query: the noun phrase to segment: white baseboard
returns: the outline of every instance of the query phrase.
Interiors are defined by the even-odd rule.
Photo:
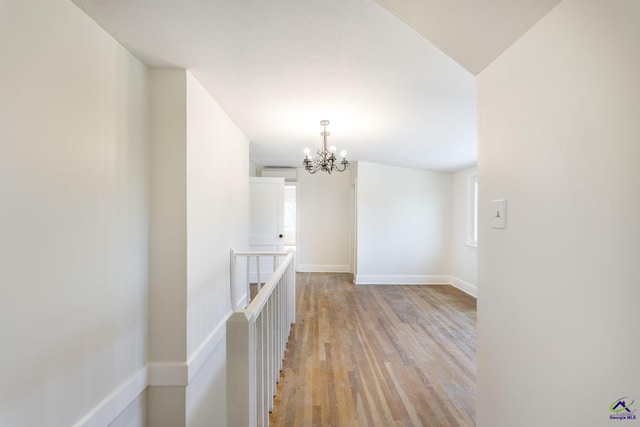
[[[186,387],[196,376],[204,364],[226,337],[226,322],[231,313],[230,311],[217,325],[190,357],[187,362],[163,362],[149,363],[131,378],[118,387],[90,411],[79,421],[73,427],[80,427],[103,426],[110,425],[148,386],[177,386]]]
[[[295,271],[302,272],[329,272],[344,273],[348,273],[350,269],[348,265],[318,265],[302,264],[298,264]]]
[[[106,397],[80,420],[73,427],[81,427],[104,426],[109,425],[148,387],[148,367],[146,366],[141,369],[132,377],[128,380],[124,382]]]
[[[451,276],[451,283],[452,285],[475,298],[477,298],[477,286],[473,284],[464,281],[454,276]]]
[[[187,379],[187,383],[189,383],[193,380],[207,360],[215,351],[217,348],[226,337],[226,323],[232,313],[231,310],[216,326],[213,330],[189,358],[187,362],[188,375]]]
[[[451,284],[450,276],[440,275],[356,275],[355,282],[358,285],[420,285],[443,284]]]
[[[466,282],[454,276],[438,275],[421,276],[417,275],[357,275],[355,281],[356,285],[390,285],[394,284],[403,285],[421,285],[444,284],[449,284],[476,298],[477,298],[477,286],[468,282]]]

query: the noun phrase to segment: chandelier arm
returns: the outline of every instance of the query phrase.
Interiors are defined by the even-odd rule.
[[[343,166],[342,167],[341,169],[340,166],[336,166],[333,168],[340,172],[342,172],[346,170],[346,168],[350,165],[347,163],[342,163],[338,164]]]

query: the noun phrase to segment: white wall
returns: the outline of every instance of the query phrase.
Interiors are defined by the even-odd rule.
[[[231,309],[229,281],[230,274],[229,251],[232,246],[240,250],[247,247],[249,222],[248,211],[249,195],[248,140],[196,79],[187,72],[187,221],[187,233],[188,327],[187,353],[190,358],[215,328],[222,326]]]
[[[187,208],[186,137],[187,133],[186,86],[186,70],[157,70],[150,71],[151,79],[151,192],[149,285],[150,377],[147,402],[150,425],[184,425],[185,398],[184,387],[177,387],[186,359],[187,343]]]
[[[475,296],[477,295],[477,254],[478,248],[467,244],[469,212],[469,176],[478,172],[476,167],[457,172],[452,175],[452,223],[451,246],[451,281],[458,287]]]
[[[230,291],[230,271],[229,252],[232,247],[242,250],[247,248],[249,227],[249,143],[247,138],[193,76],[187,72],[187,283],[188,297],[187,320],[187,355],[189,363],[189,384],[186,397],[187,426],[215,425],[226,426],[226,319],[231,314]]]
[[[0,426],[72,426],[120,386],[139,394],[146,380],[129,382],[136,374],[143,373],[147,356],[147,316],[149,181],[149,139],[148,78],[146,68],[134,58],[68,0],[29,2],[11,0],[2,2],[0,17],[0,343]],[[133,405],[126,414],[129,419],[145,420],[139,406]],[[115,414],[103,414],[95,419],[112,420]]]
[[[358,162],[357,189],[357,251],[358,255],[356,283],[449,283],[450,265],[451,213],[451,173],[411,169],[363,162]]]
[[[323,172],[310,174],[301,167],[298,171],[297,198],[297,231],[298,245],[296,251],[298,271],[333,272],[349,272],[349,186],[351,174],[349,170],[341,173],[327,174]]]
[[[225,322],[231,311],[229,288],[230,267],[229,252],[231,247],[245,249],[248,241],[249,168],[248,163],[248,140],[194,77],[186,70],[152,70],[152,202],[150,310],[151,347],[149,391],[147,397],[149,424],[156,426],[226,425]]]
[[[640,345],[636,330],[640,322],[638,273],[640,230],[640,193],[637,188],[640,181],[640,84],[640,4],[636,1],[565,0],[478,76],[480,221],[478,325],[478,400],[477,423],[478,427],[584,426],[631,425],[636,422],[609,420],[611,404],[620,397],[640,402]],[[490,200],[507,198],[507,229],[499,230],[490,227]]]
[[[229,313],[229,248],[246,246],[248,227],[248,140],[186,70],[148,70],[73,4],[65,0],[54,0],[34,6],[22,1],[3,1],[0,28],[0,193],[2,197],[0,253],[0,341],[3,347],[0,368],[0,426],[97,425],[133,426],[226,425],[226,391],[224,321]],[[219,155],[225,159],[216,167],[211,167]]]
[[[149,244],[150,252],[150,362],[173,362],[186,360],[186,324],[187,226],[187,176],[186,141],[187,127],[185,70],[150,70],[151,82],[151,134],[152,138],[151,157],[151,223]]]

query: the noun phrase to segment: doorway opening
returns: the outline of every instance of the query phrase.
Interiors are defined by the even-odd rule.
[[[296,212],[296,192],[297,188],[295,184],[285,184],[284,199],[284,250],[295,250],[296,246],[296,223],[297,219]]]

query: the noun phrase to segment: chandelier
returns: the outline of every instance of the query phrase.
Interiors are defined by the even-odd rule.
[[[344,172],[350,164],[346,159],[347,153],[343,150],[340,154],[342,160],[338,162],[335,154],[336,150],[336,146],[327,147],[327,138],[330,134],[327,130],[327,125],[329,125],[329,120],[323,120],[319,123],[324,129],[320,134],[323,138],[323,144],[322,148],[317,150],[315,155],[312,156],[310,151],[307,147],[304,151],[305,157],[303,161],[304,168],[310,173],[313,174],[319,171],[324,171],[330,174],[333,171]]]

